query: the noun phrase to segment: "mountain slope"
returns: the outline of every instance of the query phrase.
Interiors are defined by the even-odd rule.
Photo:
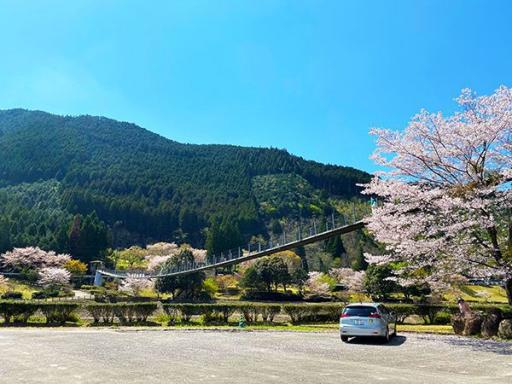
[[[25,230],[14,227],[16,219],[12,216],[16,206],[24,206],[19,196],[22,191],[31,194],[45,189],[45,182],[58,192],[52,207],[59,212],[87,215],[93,211],[107,224],[112,232],[114,246],[147,241],[182,239],[201,245],[204,241],[204,230],[215,217],[228,218],[236,222],[243,235],[265,232],[265,223],[282,215],[307,215],[327,213],[332,208],[327,198],[348,199],[357,197],[360,189],[355,185],[369,180],[369,174],[352,168],[327,165],[305,160],[279,149],[251,148],[226,145],[200,145],[182,144],[165,138],[132,124],[94,116],[64,117],[37,111],[16,109],[0,111],[0,216],[11,235],[11,243],[41,242],[41,238],[56,237],[54,226],[47,226],[29,237],[19,234]],[[285,193],[290,184],[287,180],[298,181],[307,193],[306,204],[288,204]],[[38,221],[45,221],[45,217],[56,217],[38,211],[38,206],[28,207],[22,208],[37,211]],[[273,204],[279,205],[270,211],[264,207],[271,193]],[[12,193],[12,188],[16,188],[16,199]],[[281,191],[280,184],[288,186]]]

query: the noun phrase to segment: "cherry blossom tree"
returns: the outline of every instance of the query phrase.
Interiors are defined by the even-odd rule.
[[[457,276],[476,277],[493,277],[503,279],[509,302],[512,303],[512,133],[512,89],[502,86],[491,95],[478,97],[469,90],[463,90],[458,100],[459,110],[450,116],[422,111],[415,116],[403,132],[375,128],[370,132],[377,137],[377,149],[372,157],[378,165],[385,167],[386,171],[378,173],[366,187],[364,193],[377,197],[379,202],[368,220],[368,227],[378,241],[386,245],[386,254],[374,256],[367,255],[367,261],[375,263],[398,261],[404,266],[397,274],[405,279],[423,270],[426,281],[434,288],[448,284]]]
[[[356,271],[350,268],[333,268],[329,271],[329,275],[335,279],[339,283],[343,284],[349,291],[356,292],[361,292],[363,289],[363,285],[364,279],[366,274],[365,271]]]
[[[70,272],[63,268],[57,267],[44,267],[39,270],[39,278],[38,283],[42,286],[46,288],[53,287],[59,287],[64,286],[69,284],[70,279],[71,275]]]
[[[327,297],[331,295],[332,286],[335,282],[329,275],[319,272],[314,271],[308,273],[308,278],[304,284],[308,291],[309,291],[310,295]]]
[[[58,254],[52,251],[47,252],[37,247],[27,247],[25,248],[15,248],[11,251],[5,253],[0,257],[0,261],[3,266],[12,270],[33,269],[37,269],[49,267],[62,267],[72,259],[68,254]]]
[[[169,255],[150,255],[146,256],[147,261],[148,259],[147,270],[150,272],[154,272],[159,271],[165,262],[166,262],[172,257]]]
[[[148,279],[127,275],[129,276],[123,280],[119,288],[120,291],[126,292],[136,296],[140,294],[141,291],[154,288],[154,280]]]

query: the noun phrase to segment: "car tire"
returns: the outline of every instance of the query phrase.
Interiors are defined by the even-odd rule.
[[[345,343],[348,342],[349,337],[347,336],[341,335],[340,338],[341,336],[341,341]]]
[[[389,330],[386,330],[386,334],[384,335],[382,339],[384,343],[389,343],[391,339],[391,334],[390,336]]]

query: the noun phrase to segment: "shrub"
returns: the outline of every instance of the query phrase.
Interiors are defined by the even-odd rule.
[[[127,324],[135,322],[143,322],[147,321],[147,318],[153,314],[157,307],[157,303],[119,303],[115,304],[112,304],[113,310],[114,315],[118,318],[121,324]]]
[[[328,304],[287,304],[282,307],[284,312],[289,315],[292,323],[296,324],[304,322],[321,322],[336,321],[339,317],[339,315],[343,306],[338,303],[332,303]]]
[[[163,308],[166,314],[170,317],[171,321],[177,321],[179,317],[184,322],[190,321],[192,316],[201,316],[204,324],[216,322],[228,323],[229,318],[236,313],[243,314],[247,323],[253,323],[257,321],[259,314],[264,322],[272,322],[274,318],[281,310],[281,306],[277,304],[235,303],[215,304],[176,304],[164,304]]]
[[[46,290],[34,292],[32,295],[32,298],[35,299],[42,299],[59,297],[59,290],[55,289],[46,289]]]
[[[96,323],[102,322],[108,324],[113,323],[115,317],[117,318],[121,324],[128,324],[136,322],[144,322],[153,314],[157,307],[157,303],[95,303],[86,305],[85,308],[91,315]]]
[[[267,323],[272,323],[274,319],[275,316],[281,312],[281,307],[280,305],[272,304],[267,304],[269,305],[265,305],[261,306],[260,311],[262,316],[262,320]]]
[[[31,316],[38,310],[38,305],[35,303],[27,301],[18,301],[7,300],[3,301],[0,301],[0,313],[4,319],[6,323],[11,323],[16,322],[23,323],[27,323],[30,316]]]
[[[417,305],[411,304],[386,304],[386,307],[395,313],[397,321],[397,323],[402,324],[403,324],[406,318],[412,315],[418,314],[418,310]]]
[[[221,305],[214,305],[214,312],[223,322],[227,324],[230,316],[231,316],[237,311],[238,307],[236,304],[225,304]]]
[[[441,311],[437,313],[434,318],[433,324],[442,325],[450,324],[452,315],[448,312],[444,311]]]
[[[23,296],[21,292],[16,292],[11,291],[4,293],[1,297],[2,299],[9,300],[13,300],[22,299],[22,295]]]
[[[305,305],[301,304],[287,304],[282,307],[284,312],[290,317],[291,321],[293,324],[297,324],[303,321],[304,317],[309,313],[309,309]]]
[[[180,318],[180,310],[174,305],[165,304],[164,303],[163,308],[164,311],[167,316],[167,324],[170,325],[175,324]]]
[[[244,317],[247,324],[249,324],[253,323],[257,321],[258,314],[258,310],[255,304],[241,304],[239,308]]]
[[[107,324],[112,324],[114,317],[114,309],[112,304],[106,303],[96,303],[92,304],[85,305],[85,308],[91,315],[95,324],[99,323],[101,321]]]
[[[63,324],[67,321],[72,321],[76,318],[73,317],[74,312],[79,308],[78,304],[74,303],[67,303],[62,302],[58,303],[42,303],[38,304],[38,307],[44,315],[48,324]]]

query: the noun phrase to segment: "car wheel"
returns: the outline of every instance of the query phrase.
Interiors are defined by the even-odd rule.
[[[383,340],[386,344],[387,343],[389,342],[391,337],[390,336],[389,330],[386,330],[386,333],[384,337],[383,336]]]
[[[348,343],[348,338],[349,340],[348,336],[341,335],[341,341],[346,343],[347,341]]]

